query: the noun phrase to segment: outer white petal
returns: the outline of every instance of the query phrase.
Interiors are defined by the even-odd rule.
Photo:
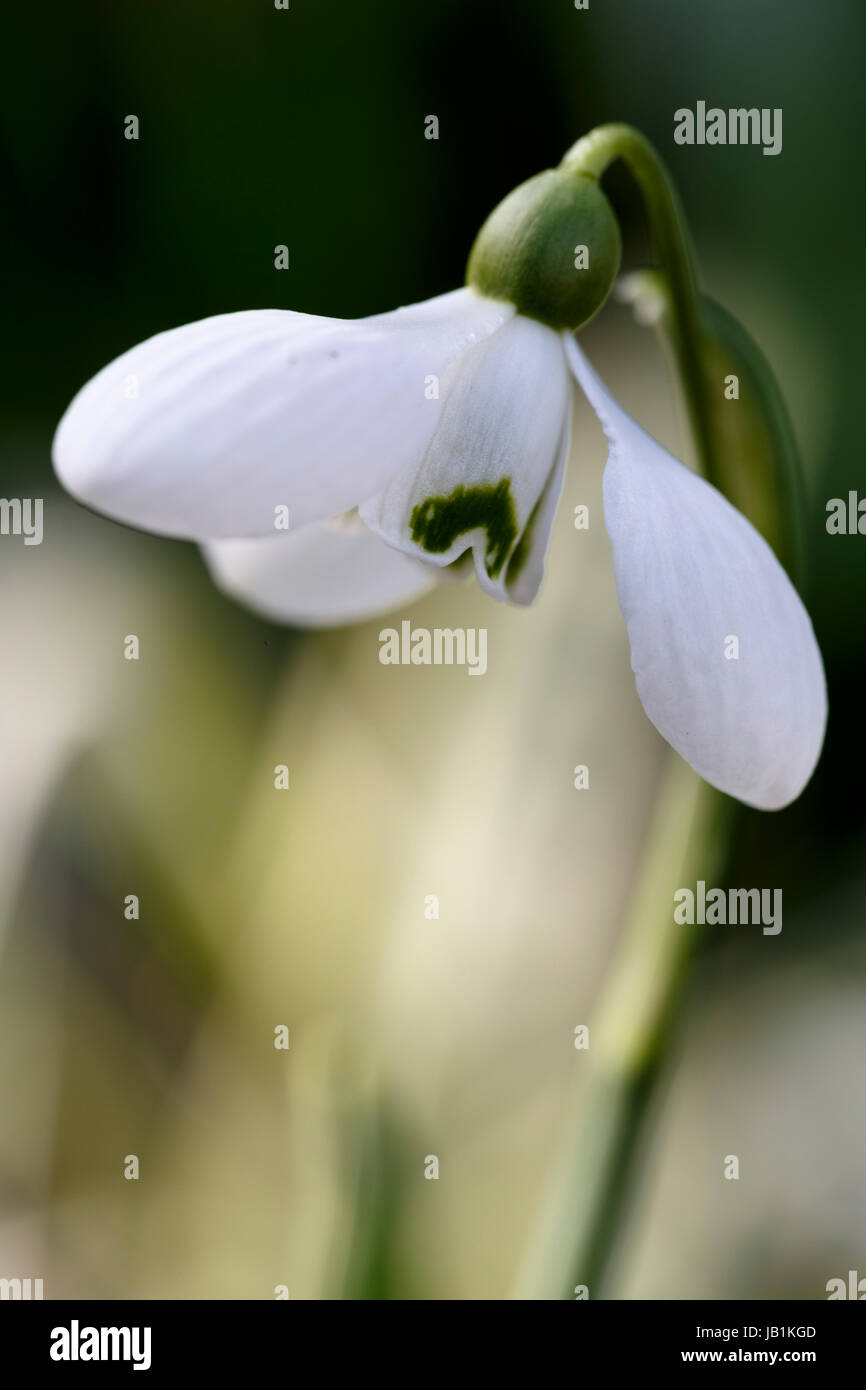
[[[808,613],[772,550],[749,522],[715,489],[672,457],[615,402],[570,335],[565,348],[578,380],[598,415],[611,447],[604,477],[605,520],[612,546],[619,604],[627,623],[637,687],[646,713],[669,743],[712,785],[759,809],[780,809],[799,795],[813,771],[822,747],[827,713],[826,688],[821,658]],[[730,639],[738,639],[739,659],[725,658],[734,649]]]
[[[346,511],[380,489],[396,471],[421,459],[436,427],[455,359],[514,315],[513,309],[464,289],[394,312],[351,322],[275,310],[253,311],[218,316],[157,335],[124,354],[92,379],[74,399],[57,429],[54,463],[63,485],[80,500],[117,519],[162,533],[199,539],[272,533],[276,507],[289,506],[292,527]],[[440,399],[429,399],[428,381],[433,375],[440,379]]]
[[[212,576],[220,588],[267,618],[300,626],[335,626],[367,619],[419,598],[433,588],[441,577],[440,571],[387,546],[356,519],[314,523],[288,535],[263,539],[241,539],[212,542],[203,548]]]
[[[508,560],[528,522],[557,463],[569,402],[569,379],[558,334],[537,322],[516,314],[500,331],[475,346],[461,361],[438,426],[422,462],[396,475],[382,493],[360,506],[361,518],[391,544],[439,565],[448,565],[471,547],[481,585],[497,599],[508,598]],[[458,531],[447,525],[436,551],[421,545],[419,531],[428,508],[442,510],[446,498],[455,515],[462,515],[463,499],[477,489],[497,490],[491,502],[490,524],[476,523]],[[501,525],[501,512],[510,495],[516,527],[509,540]],[[548,530],[552,516],[543,517]]]

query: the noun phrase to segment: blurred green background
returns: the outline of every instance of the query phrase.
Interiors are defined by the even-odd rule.
[[[458,670],[380,667],[376,623],[326,634],[288,632],[254,618],[214,591],[195,548],[138,534],[80,511],[54,487],[49,458],[53,428],[71,396],[102,364],[151,333],[213,313],[272,306],[351,318],[431,296],[458,285],[475,231],[495,202],[600,121],[629,120],[657,143],[679,186],[709,291],[743,320],[769,357],[790,407],[807,471],[810,602],[830,681],[831,720],[823,762],[802,800],[784,813],[742,817],[726,882],[784,888],[782,936],[730,928],[703,943],[626,1233],[604,1293],[613,1298],[823,1298],[826,1280],[866,1266],[864,1050],[866,1046],[862,738],[866,539],[826,535],[825,502],[861,484],[863,272],[862,71],[866,16],[857,1],[692,4],[692,0],[492,3],[294,0],[286,13],[264,0],[152,0],[22,9],[7,22],[0,130],[6,199],[1,227],[5,327],[0,430],[4,495],[46,498],[45,544],[0,539],[3,676],[0,721],[0,1277],[43,1277],[46,1297],[271,1298],[279,1285],[296,1297],[506,1298],[515,1284],[573,1102],[576,1026],[592,1017],[650,817],[662,748],[634,693],[601,512],[602,439],[591,411],[577,405],[575,447],[541,601],[531,612],[501,611],[470,586],[449,587],[400,614],[428,625],[489,627],[490,670],[482,682]],[[585,336],[588,349],[624,403],[675,452],[683,448],[665,365],[650,336],[612,302]],[[784,149],[675,147],[672,112],[702,99],[710,105],[783,108]],[[627,265],[645,258],[640,206],[624,174],[607,184],[624,226]],[[572,790],[574,764],[591,766],[591,793]],[[291,766],[291,791],[273,790],[274,764]],[[590,505],[590,532],[570,528],[576,504]],[[123,661],[125,634],[140,636],[141,662]],[[727,1153],[740,1155],[741,1181],[721,1179]],[[291,271],[274,270],[275,244],[290,246]],[[126,114],[139,115],[140,141],[123,139]],[[440,117],[439,142],[422,138],[427,114]],[[440,1181],[424,1180],[426,1155],[440,1157]],[[123,918],[129,893],[140,895],[140,921]],[[292,1030],[287,1053],[272,1046],[278,1024]],[[123,1178],[128,1154],[140,1157],[140,1181]],[[440,897],[439,921],[424,918],[426,895]]]

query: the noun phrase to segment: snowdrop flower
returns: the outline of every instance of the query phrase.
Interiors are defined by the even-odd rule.
[[[576,380],[596,411],[611,447],[604,477],[605,518],[640,699],[659,732],[709,783],[766,810],[784,806],[801,792],[819,756],[827,710],[823,668],[808,615],[784,570],[757,531],[719,492],[667,453],[612,398],[572,336],[604,303],[620,264],[619,227],[597,180],[561,167],[539,175],[510,194],[482,228],[469,262],[466,287],[416,305],[352,322],[274,309],[224,314],[156,335],[107,366],[72,401],[57,430],[53,460],[62,483],[79,500],[120,521],[200,542],[217,584],[265,615],[297,624],[328,625],[370,617],[416,599],[444,577],[472,566],[482,587],[494,598],[527,605],[538,592],[569,450],[570,395]],[[730,637],[739,643],[738,660],[725,659]]]

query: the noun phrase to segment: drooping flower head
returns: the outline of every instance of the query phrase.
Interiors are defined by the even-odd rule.
[[[537,176],[510,194],[485,223],[469,261],[466,287],[416,305],[352,322],[273,309],[224,314],[159,334],[113,361],[78,393],[59,425],[54,446],[56,472],[72,495],[119,521],[200,542],[216,583],[270,618],[305,625],[334,625],[370,617],[407,603],[470,564],[490,597],[528,605],[538,592],[569,453],[571,395],[576,381],[594,407],[611,447],[604,477],[604,510],[638,691],[648,716],[671,745],[711,784],[752,805],[774,810],[799,795],[819,756],[826,717],[825,676],[810,620],[789,578],[766,541],[721,493],[666,452],[616,403],[573,337],[605,301],[620,265],[618,225],[596,176],[562,166]],[[725,660],[724,643],[736,633],[740,660]]]

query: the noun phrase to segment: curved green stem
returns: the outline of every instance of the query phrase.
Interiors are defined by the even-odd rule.
[[[653,253],[665,273],[674,307],[674,349],[676,365],[684,389],[690,423],[702,471],[709,481],[715,483],[721,471],[706,404],[707,383],[702,369],[704,336],[694,253],[677,194],[663,161],[650,142],[635,128],[619,123],[600,126],[579,140],[563,158],[562,167],[598,179],[615,159],[622,159],[637,182],[643,196]]]
[[[673,908],[675,889],[724,871],[737,805],[710,788],[671,753],[624,930],[592,1025],[589,1050],[579,1055],[574,1127],[545,1221],[527,1262],[517,1297],[545,1299],[572,1298],[578,1285],[598,1297],[621,1230],[646,1111],[669,1046],[697,929],[674,923]],[[761,354],[735,320],[700,295],[689,235],[672,182],[656,150],[638,131],[624,124],[601,126],[576,143],[561,162],[569,171],[597,180],[617,157],[625,162],[643,194],[657,271],[641,273],[639,290],[653,309],[663,306],[665,329],[685,396],[694,440],[704,476],[751,516],[789,567],[795,568],[801,486],[795,446],[782,399]],[[723,381],[741,378],[748,385],[742,405],[732,413],[720,388]]]
[[[674,892],[698,877],[710,877],[723,867],[732,803],[711,789],[678,757],[670,753],[645,853],[632,896],[625,926],[597,1014],[591,1024],[589,1049],[578,1054],[574,1122],[561,1169],[555,1176],[548,1205],[515,1292],[517,1299],[572,1299],[578,1286],[588,1288],[590,1298],[598,1298],[620,1232],[645,1111],[676,1020],[684,973],[699,929],[674,922]]]
[[[539,1299],[573,1298],[579,1286],[597,1298],[621,1229],[643,1120],[669,1044],[696,931],[674,922],[674,893],[679,887],[723,869],[734,805],[709,787],[680,759],[670,754],[642,863],[600,1007],[592,1024],[590,1048],[580,1057],[574,1126],[547,1213],[524,1270],[516,1297]],[[640,133],[625,124],[601,126],[579,141],[564,157],[563,167],[597,180],[613,160],[623,158],[643,193],[654,254],[664,277],[668,327],[702,471],[712,483],[722,478],[722,463],[705,370],[706,336],[690,238],[673,185],[659,155]]]

